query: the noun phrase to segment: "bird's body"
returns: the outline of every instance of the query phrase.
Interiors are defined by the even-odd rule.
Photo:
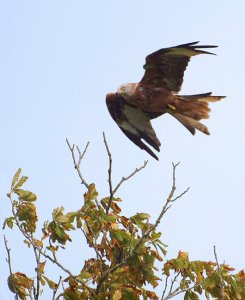
[[[212,48],[217,46],[193,46],[198,43],[190,43],[174,47],[161,49],[151,54],[146,57],[146,64],[144,65],[145,73],[142,79],[139,83],[130,83],[121,85],[116,92],[107,94],[106,101],[108,109],[112,117],[126,136],[138,146],[146,151],[155,158],[158,159],[154,153],[142,140],[142,139],[156,150],[160,151],[160,143],[151,125],[150,120],[166,113],[169,113],[185,126],[192,134],[195,134],[195,129],[199,130],[206,134],[209,134],[207,127],[198,121],[208,118],[210,110],[208,106],[209,102],[219,101],[224,96],[213,96],[209,93],[193,95],[178,95],[183,81],[184,72],[187,66],[191,56],[205,53],[213,54],[197,48]]]

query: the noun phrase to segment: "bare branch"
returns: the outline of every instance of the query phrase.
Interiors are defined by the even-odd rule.
[[[106,214],[108,214],[111,204],[113,198],[113,194],[112,179],[112,157],[106,138],[105,134],[103,131],[103,136],[104,142],[108,156],[109,160],[108,176],[108,180],[110,196],[106,210]]]
[[[9,248],[8,247],[8,242],[5,235],[4,236],[4,240],[5,248],[7,252],[8,258],[6,260],[8,264],[9,268],[10,275],[14,274],[12,272],[11,258],[11,254],[10,256],[11,249]]]
[[[106,210],[106,214],[108,214],[111,204],[112,201],[115,194],[123,183],[133,177],[136,173],[140,172],[143,168],[145,168],[148,162],[149,161],[145,161],[143,165],[141,167],[137,168],[129,175],[125,177],[123,177],[113,190],[112,179],[112,155],[109,148],[106,138],[105,134],[103,131],[103,136],[104,142],[109,160],[108,178],[109,188],[110,195],[108,203]]]
[[[11,256],[10,254],[11,250],[12,249],[8,248],[8,242],[5,235],[4,236],[4,240],[5,248],[7,252],[8,258],[6,260],[8,264],[9,268],[10,275],[12,275],[13,274],[12,269]],[[17,292],[13,292],[15,293],[15,300],[18,300],[19,299],[18,294]]]
[[[163,300],[165,294],[167,289],[169,276],[166,276],[164,288],[161,298],[161,300]]]
[[[66,141],[66,142],[72,155],[74,166],[78,174],[80,179],[81,179],[81,184],[85,185],[87,189],[89,186],[89,185],[84,178],[81,172],[80,167],[81,162],[85,155],[88,147],[89,146],[89,142],[87,143],[83,152],[82,154],[78,146],[76,146],[76,148],[78,152],[79,156],[78,155],[78,160],[76,159],[75,150],[75,146],[74,144],[71,146],[67,138]]]
[[[146,160],[145,162],[144,160],[144,163],[141,167],[137,168],[129,175],[125,177],[122,177],[122,178],[115,188],[114,187],[113,194],[114,195],[116,193],[119,188],[123,183],[124,182],[128,180],[133,177],[136,173],[140,172],[141,170],[145,168],[148,162],[148,160]]]
[[[40,249],[37,250],[40,251],[41,255],[48,259],[49,260],[53,263],[57,265],[60,268],[66,273],[70,276],[76,281],[80,283],[83,287],[85,289],[89,291],[92,296],[96,296],[95,295],[94,291],[81,280],[69,270],[67,269],[60,263],[56,260],[55,260],[51,257],[45,253]]]
[[[180,289],[179,287],[174,290],[173,292],[169,292],[169,294],[165,297],[160,300],[167,300],[173,298],[178,295],[182,293],[186,292],[195,288],[196,287],[201,286],[203,284],[204,280],[203,281],[197,284],[193,284],[193,285],[189,287],[184,289]]]
[[[33,249],[36,261],[36,266],[37,266],[35,270],[36,270],[37,275],[36,288],[34,286],[34,295],[35,299],[39,299],[40,291],[40,278],[39,267],[41,262],[40,259],[40,253],[38,252],[36,247],[32,244]],[[31,235],[32,242],[34,239],[34,238],[32,234]]]
[[[53,290],[53,295],[52,300],[55,300],[55,297],[61,283],[62,277],[60,276],[58,283],[54,291]]]
[[[217,265],[217,268],[221,283],[221,300],[224,300],[225,299],[224,288],[225,286],[224,281],[222,275],[221,269],[219,264],[217,255],[216,250],[216,246],[212,247],[214,248],[214,254]]]
[[[179,164],[179,163],[176,164],[172,163],[173,169],[173,178],[172,187],[170,192],[163,207],[161,212],[158,217],[154,225],[152,226],[143,234],[141,239],[136,246],[137,247],[143,242],[156,227],[160,224],[161,220],[169,208],[170,210],[171,205],[169,205],[173,200],[175,201],[184,195],[189,189],[189,188],[187,189],[174,199],[172,199],[174,195],[176,188],[176,180],[175,176],[176,168]]]
[[[171,280],[171,284],[169,293],[171,293],[173,289],[174,284],[177,280],[177,278],[180,274],[181,272],[180,271],[178,272],[177,273],[173,280]]]

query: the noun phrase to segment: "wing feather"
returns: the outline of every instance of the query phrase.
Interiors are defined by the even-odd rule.
[[[152,117],[153,118],[157,117],[156,113],[153,115],[146,113],[141,110],[137,108],[127,104],[122,96],[118,94],[114,94],[110,93],[112,94],[107,94],[106,101],[107,106],[110,113],[112,117],[124,134],[135,144],[140,148],[147,152],[153,157],[158,160],[157,156],[154,153],[142,140],[143,140],[159,152],[161,143],[158,139],[150,121]]]
[[[189,62],[191,57],[196,55],[203,54],[214,54],[200,49],[214,48],[218,46],[206,45],[197,45],[198,42],[189,43],[180,45],[174,47],[164,48],[152,53],[146,57],[146,62],[144,66],[145,72],[144,76],[140,82],[139,87],[142,86],[159,87],[163,87],[169,91],[176,93],[180,91],[183,81],[184,73]]]

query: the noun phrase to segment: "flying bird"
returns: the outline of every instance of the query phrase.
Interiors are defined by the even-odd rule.
[[[211,92],[202,94],[188,95],[182,95],[178,94],[181,88],[183,82],[184,72],[192,56],[203,54],[214,54],[201,49],[214,48],[218,46],[206,45],[196,45],[200,42],[194,42],[161,49],[147,56],[144,68],[145,72],[143,77],[139,83],[129,83],[121,85],[118,89],[116,93],[108,93],[106,96],[106,103],[109,111],[112,117],[119,127],[128,138],[140,148],[146,151],[153,157],[158,160],[158,158],[149,146],[153,147],[159,153],[161,144],[151,124],[151,120],[167,113],[174,117],[181,123],[194,135],[197,129],[205,134],[209,135],[208,128],[199,120],[209,118],[210,109],[208,106],[210,102],[215,102],[221,100],[225,96],[212,96]]]

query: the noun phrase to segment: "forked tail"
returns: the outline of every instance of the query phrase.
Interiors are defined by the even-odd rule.
[[[178,99],[175,101],[174,105],[169,105],[169,113],[173,116],[180,122],[194,135],[196,129],[206,134],[210,134],[207,127],[198,120],[209,118],[209,112],[212,110],[208,106],[210,102],[215,102],[221,100],[225,96],[212,96],[211,93],[204,93],[206,94],[186,95],[178,95]]]

